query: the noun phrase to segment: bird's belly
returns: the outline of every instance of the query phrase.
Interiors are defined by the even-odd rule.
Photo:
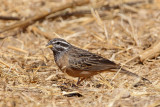
[[[95,73],[90,71],[80,71],[70,70],[66,70],[66,73],[71,76],[74,77],[83,77],[87,78],[96,74],[96,71]]]

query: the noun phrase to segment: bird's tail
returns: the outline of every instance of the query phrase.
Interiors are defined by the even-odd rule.
[[[142,79],[140,80],[146,81],[150,83],[151,83],[149,80],[136,74],[122,68],[121,67],[120,73],[122,73],[132,76],[137,77]]]

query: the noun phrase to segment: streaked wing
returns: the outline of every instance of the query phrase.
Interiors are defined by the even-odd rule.
[[[69,62],[71,64],[69,64],[71,68],[79,71],[101,71],[110,69],[114,69],[118,67],[117,66],[115,63],[108,60],[102,57],[92,53],[88,52],[88,51],[76,48],[75,47],[74,52],[68,52],[70,53],[69,57],[70,55]]]

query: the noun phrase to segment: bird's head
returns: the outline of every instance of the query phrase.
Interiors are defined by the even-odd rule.
[[[63,39],[59,38],[55,38],[51,40],[50,40],[46,46],[48,47],[55,53],[63,52],[68,51],[68,50],[72,45]]]

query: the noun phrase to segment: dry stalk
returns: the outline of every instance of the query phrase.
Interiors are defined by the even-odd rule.
[[[10,49],[21,52],[26,54],[30,53],[28,51],[21,49],[11,46],[8,46],[8,49]]]
[[[10,68],[10,66],[1,60],[0,61],[1,64],[6,66],[6,67]]]
[[[147,49],[139,55],[141,61],[143,62],[144,60],[152,58],[160,54],[160,40],[158,41],[151,46],[151,47]]]

